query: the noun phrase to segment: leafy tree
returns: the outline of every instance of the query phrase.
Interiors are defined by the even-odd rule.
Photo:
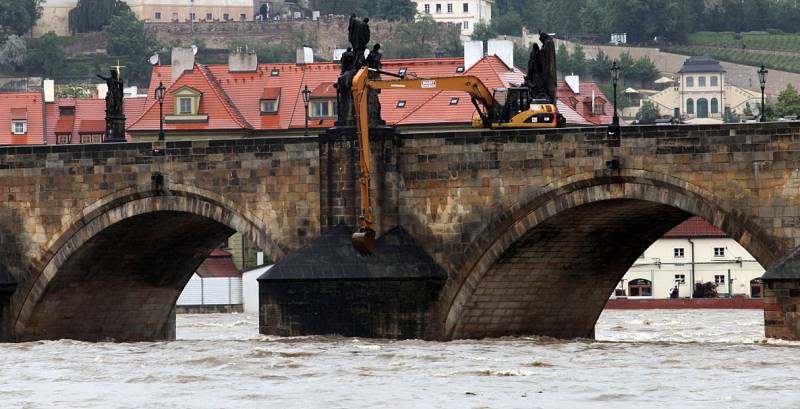
[[[49,32],[39,38],[30,40],[28,46],[28,53],[25,63],[26,71],[30,73],[41,74],[50,77],[55,77],[58,71],[63,68],[65,61],[65,55],[57,36],[53,32]]]
[[[146,59],[159,47],[156,41],[146,30],[144,23],[138,20],[131,11],[125,11],[117,15],[113,16],[105,30],[107,41],[107,52],[111,58],[120,60],[127,68],[123,77],[129,82],[140,84],[147,83],[151,69]]]
[[[565,44],[561,43],[558,47],[556,51],[556,58],[558,71],[559,71],[565,75],[569,75],[573,71],[572,66],[571,60],[568,49],[567,49]]]
[[[776,114],[781,117],[793,115],[800,115],[800,95],[797,90],[792,84],[788,84],[784,90],[780,92],[777,99]]]
[[[5,42],[0,48],[0,68],[3,68],[10,72],[12,72],[22,66],[25,61],[27,54],[27,46],[24,39],[16,35],[10,35]]]
[[[401,20],[404,21],[409,21],[413,19],[416,13],[416,4],[409,0],[377,0],[375,3],[374,17],[380,19],[395,21]]]
[[[589,70],[595,80],[600,81],[607,81],[611,79],[611,74],[610,69],[612,65],[612,62],[606,54],[602,50],[598,50],[597,56],[590,62],[589,66]]]
[[[723,114],[722,118],[724,123],[740,123],[741,121],[741,117],[734,112],[733,110],[729,109],[725,109],[725,111]]]
[[[584,50],[583,46],[576,44],[573,51],[572,55],[570,57],[570,61],[572,72],[578,75],[582,75],[586,73],[588,64]]]
[[[656,119],[660,117],[658,109],[652,102],[648,101],[643,101],[640,108],[639,112],[636,114],[636,118],[639,124],[654,124]]]
[[[28,33],[32,29],[42,12],[41,4],[44,0],[0,0],[0,41],[10,34],[22,35]]]
[[[483,20],[481,20],[473,26],[473,33],[470,38],[475,41],[481,41],[486,42],[497,37],[497,33],[492,25],[488,24]]]
[[[456,30],[450,30],[444,38],[439,40],[439,48],[435,51],[435,55],[439,57],[462,57],[464,54],[464,45],[460,37],[460,33]]]
[[[433,48],[432,44],[437,32],[437,24],[431,15],[426,15],[414,22],[404,24],[398,27],[393,34],[392,38],[388,39],[384,45],[386,58],[414,58],[433,57]]]
[[[497,34],[515,36],[520,36],[522,32],[523,23],[519,13],[511,12],[498,15],[492,19],[491,25],[493,29]]]
[[[111,18],[124,12],[131,12],[130,8],[124,1],[118,0],[79,0],[77,6],[69,12],[69,22],[70,30],[74,33],[80,33],[94,31],[100,31],[109,23]]]
[[[642,85],[649,84],[658,79],[660,72],[653,61],[646,56],[644,56],[633,63],[632,69],[634,77],[639,80]]]
[[[701,283],[695,283],[695,286],[693,294],[693,298],[718,298],[717,284],[712,282]]]

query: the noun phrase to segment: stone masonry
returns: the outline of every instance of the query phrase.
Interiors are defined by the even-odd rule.
[[[800,279],[797,251],[800,237],[800,123],[734,125],[622,127],[621,141],[609,141],[604,128],[418,133],[376,138],[373,144],[373,202],[379,234],[400,224],[442,268],[447,277],[419,330],[428,337],[443,339],[499,336],[510,334],[539,334],[560,337],[592,337],[594,323],[612,289],[636,257],[663,232],[693,214],[705,218],[742,244],[766,269],[767,335],[800,340],[796,308]],[[172,305],[194,268],[220,239],[238,230],[277,260],[306,244],[339,221],[350,224],[356,215],[357,191],[345,181],[358,172],[352,164],[352,136],[344,135],[333,141],[313,138],[235,140],[0,148],[0,263],[17,285],[7,304],[0,304],[4,340],[20,340],[67,337],[91,340],[168,339],[172,334]]]

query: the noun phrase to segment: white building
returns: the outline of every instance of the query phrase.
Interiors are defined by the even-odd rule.
[[[725,71],[719,62],[709,57],[689,57],[678,72],[678,77],[673,85],[649,97],[648,100],[657,106],[661,115],[673,115],[676,107],[687,123],[720,123],[726,110],[739,114],[743,114],[748,104],[755,111],[759,105],[760,93],[727,84],[725,80]]]
[[[492,17],[491,12],[494,0],[460,0],[456,1],[448,0],[417,0],[417,12],[431,15],[436,21],[457,24],[461,24],[462,28],[461,34],[463,38],[472,34],[474,25],[482,21],[489,25]]]
[[[762,298],[763,288],[760,279],[764,272],[763,268],[741,245],[701,218],[693,217],[670,231],[648,248],[627,272],[617,288],[616,294],[631,297],[669,298],[670,291],[678,281],[679,297],[691,297],[694,283],[715,282],[720,295],[741,294],[754,298]]]

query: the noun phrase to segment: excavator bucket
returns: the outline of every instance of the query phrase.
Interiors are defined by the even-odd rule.
[[[355,249],[362,255],[373,255],[375,251],[375,244],[376,232],[369,228],[362,228],[357,232],[352,235],[352,243]]]

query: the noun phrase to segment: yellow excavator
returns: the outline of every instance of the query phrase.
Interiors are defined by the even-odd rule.
[[[549,100],[533,99],[527,87],[518,87],[496,88],[493,95],[478,77],[472,76],[459,76],[428,78],[411,78],[371,68],[364,67],[359,70],[353,78],[352,91],[360,154],[360,187],[362,215],[359,220],[359,229],[352,237],[352,242],[356,250],[363,255],[374,255],[376,233],[372,228],[372,214],[369,191],[371,166],[369,140],[368,94],[370,89],[378,90],[383,89],[416,90],[437,92],[442,91],[459,91],[468,93],[477,112],[472,121],[472,127],[479,128],[504,129],[509,128],[553,128],[565,125],[564,117],[558,113],[556,105]],[[369,79],[370,71],[394,77],[394,79]]]

